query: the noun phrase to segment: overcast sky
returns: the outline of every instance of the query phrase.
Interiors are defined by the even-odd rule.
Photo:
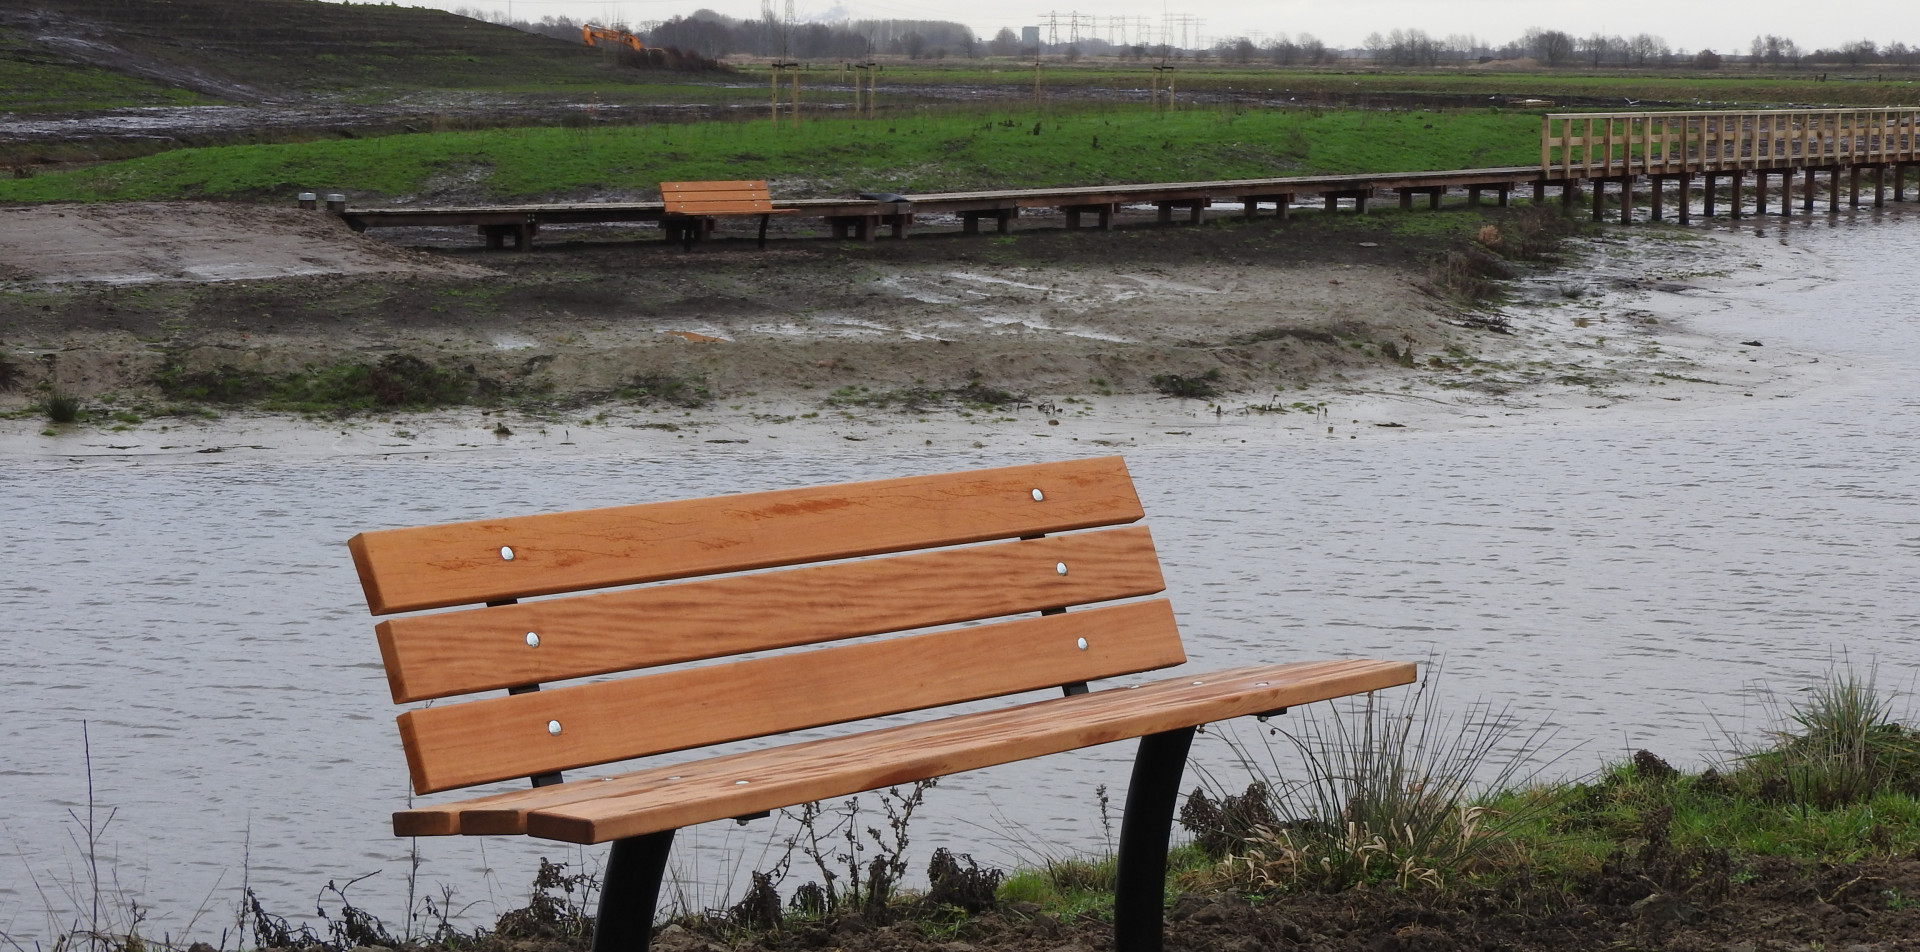
[[[971,0],[965,3],[913,0],[795,0],[799,19],[848,17],[958,20],[989,37],[999,28],[1041,24],[1049,11],[1060,14],[1065,39],[1065,15],[1076,11],[1100,21],[1095,35],[1105,36],[1110,17],[1142,18],[1156,31],[1165,14],[1193,16],[1205,21],[1199,28],[1210,40],[1247,34],[1309,33],[1335,47],[1358,47],[1369,33],[1397,28],[1424,30],[1433,35],[1470,34],[1495,45],[1517,37],[1531,25],[1581,35],[1652,33],[1677,48],[1743,52],[1755,33],[1768,32],[1790,37],[1804,48],[1832,47],[1865,37],[1883,45],[1896,40],[1920,46],[1920,2],[1913,0],[1830,0],[1824,3],[1766,0],[1732,3],[1691,0],[1557,0],[1551,4],[1528,0],[1249,0],[1110,0],[1060,3],[1013,0]],[[510,11],[518,19],[537,19],[547,15],[635,23],[686,14],[703,7],[744,18],[759,16],[760,0],[482,0],[410,0],[421,5],[451,9],[463,7]],[[784,11],[785,0],[774,0],[776,11]]]

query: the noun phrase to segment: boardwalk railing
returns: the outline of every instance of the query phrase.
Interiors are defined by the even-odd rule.
[[[1541,170],[1546,178],[1561,179],[1697,173],[1744,170],[1908,163],[1920,161],[1920,108],[1694,112],[1556,113],[1543,116]]]

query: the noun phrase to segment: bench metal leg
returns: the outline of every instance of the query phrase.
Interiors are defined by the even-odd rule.
[[[1115,952],[1161,952],[1163,936],[1167,850],[1184,770],[1195,728],[1185,728],[1141,737],[1127,797],[1118,849],[1115,900]]]
[[[650,945],[652,925],[674,832],[669,830],[614,841],[602,882],[602,891],[593,940],[593,952],[646,952]]]

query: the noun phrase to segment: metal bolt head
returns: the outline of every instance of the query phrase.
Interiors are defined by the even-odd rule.
[[[1088,650],[1089,644],[1086,638],[1082,637],[1077,639],[1077,647],[1083,651]]]
[[[557,720],[550,720],[547,724],[547,730],[550,735],[559,735],[562,731],[562,724]]]
[[[525,636],[525,641],[528,647],[532,648],[540,646],[540,639],[536,632],[528,631]]]
[[[508,546],[502,546],[500,549],[500,557],[505,561],[511,561],[515,559],[515,554],[512,548]]]
[[[1031,491],[1031,495],[1034,501],[1044,501],[1044,494],[1041,489],[1036,488]]]
[[[1064,562],[1060,562],[1056,564],[1056,571],[1059,576],[1066,576],[1068,573],[1068,568]]]

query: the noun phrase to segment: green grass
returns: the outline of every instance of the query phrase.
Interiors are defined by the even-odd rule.
[[[91,66],[50,64],[10,58],[9,38],[0,33],[0,111],[24,114],[96,110],[123,107],[197,105],[215,102],[188,90],[165,86]]]
[[[767,178],[782,197],[843,195],[855,190],[936,191],[1015,186],[1079,185],[1505,166],[1537,162],[1538,118],[1507,112],[1331,112],[1270,109],[1198,109],[1159,113],[1144,108],[1110,107],[1044,113],[991,111],[872,120],[840,119],[805,122],[797,129],[760,122],[713,122],[586,129],[540,128],[400,135],[369,139],[186,149],[0,184],[1,201],[96,201],[186,198],[284,199],[299,190],[343,190],[362,200],[431,192],[437,181],[471,180],[472,199],[527,200],[609,190],[646,194],[664,180]]]
[[[1891,704],[1868,677],[1838,668],[1794,703],[1777,705],[1763,744],[1718,767],[1685,774],[1645,750],[1585,781],[1559,783],[1511,783],[1520,755],[1537,748],[1538,732],[1528,735],[1499,711],[1450,723],[1420,696],[1402,705],[1344,711],[1333,718],[1307,718],[1290,737],[1307,763],[1298,777],[1260,767],[1256,785],[1242,798],[1214,795],[1183,811],[1181,820],[1220,861],[1207,881],[1261,890],[1339,889],[1366,882],[1421,889],[1540,876],[1572,886],[1625,867],[1653,876],[1692,875],[1711,865],[1735,871],[1761,857],[1779,857],[1812,864],[1838,864],[1911,855],[1920,845],[1920,736],[1891,720]]]

